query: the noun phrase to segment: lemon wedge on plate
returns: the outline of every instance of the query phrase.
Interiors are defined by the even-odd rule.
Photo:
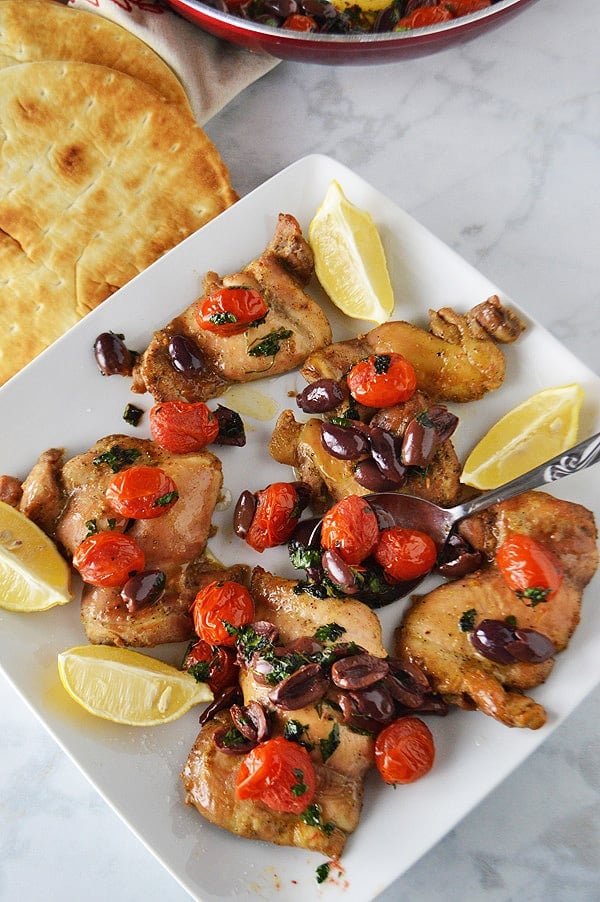
[[[4,502],[0,502],[0,607],[10,611],[23,612],[37,612],[46,610],[54,606],[68,603],[73,597],[70,586],[70,568],[50,538],[23,513]]]
[[[196,704],[212,701],[213,693],[206,683],[197,682],[193,676],[152,657],[121,647],[88,645],[75,647],[58,655],[58,671],[62,684],[71,697],[90,713],[116,723],[146,727],[170,722],[180,717]]]
[[[580,412],[584,394],[582,388],[577,383],[541,390],[519,404],[500,419],[471,451],[465,463],[461,477],[463,483],[484,490],[496,488],[576,445]]]
[[[324,199],[309,226],[308,239],[314,255],[317,278],[334,305],[350,317],[380,324],[390,318],[394,308],[394,298],[384,250],[378,230],[370,214],[358,208],[346,198],[338,182],[334,180],[330,185]]]

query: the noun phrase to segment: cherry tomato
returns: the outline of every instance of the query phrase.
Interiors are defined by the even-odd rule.
[[[380,774],[387,784],[406,784],[416,781],[429,772],[433,765],[435,756],[434,740],[430,730],[422,720],[416,717],[406,716],[392,722],[379,733],[375,742],[375,763]]]
[[[393,30],[398,31],[408,29],[425,27],[453,19],[452,13],[444,7],[437,6],[431,7],[422,7],[415,10],[409,15],[398,20]]]
[[[515,533],[510,535],[499,547],[496,552],[496,563],[509,587],[521,598],[529,602],[532,607],[553,597],[560,587],[563,577],[562,566],[552,551],[528,535]]]
[[[123,517],[142,519],[151,519],[161,516],[173,507],[179,497],[176,484],[163,470],[157,467],[138,465],[121,471],[113,477],[106,490],[106,497],[112,509]]]
[[[417,383],[416,374],[412,364],[402,355],[395,353],[372,355],[356,363],[350,370],[347,376],[347,386],[353,398],[360,403],[369,407],[388,407],[408,400],[415,392]]]
[[[201,300],[196,313],[197,322],[202,329],[224,336],[228,336],[243,333],[248,327],[252,323],[263,318],[268,313],[268,307],[259,291],[249,288],[238,287],[234,288],[224,288]]]
[[[243,585],[234,581],[213,582],[199,591],[191,607],[196,635],[211,645],[235,646],[236,637],[228,632],[225,623],[237,628],[251,623],[254,618],[254,604],[249,592]]]
[[[454,17],[458,17],[489,7],[491,4],[491,0],[445,0],[444,4],[448,10],[452,13]]]
[[[184,670],[192,670],[196,678],[201,682],[207,682],[215,696],[225,688],[237,684],[238,680],[239,668],[236,662],[236,650],[219,646],[213,646],[199,638],[187,651],[183,665]]]
[[[240,799],[252,799],[259,800],[275,811],[299,814],[312,802],[316,789],[316,774],[308,752],[303,746],[282,737],[277,737],[259,744],[243,759],[238,772],[236,784],[236,796]]]
[[[406,529],[397,525],[381,531],[378,543],[374,551],[374,556],[376,560],[384,570],[387,577],[394,581],[411,580],[424,575],[432,569],[437,559],[437,548],[431,537],[421,531]]]
[[[367,501],[357,495],[350,495],[335,504],[325,515],[322,521],[321,536],[321,543],[324,548],[337,552],[347,564],[359,564],[375,550],[379,537],[379,527],[376,514]]]
[[[145,554],[132,537],[118,532],[99,532],[88,537],[78,546],[73,557],[73,565],[78,571],[85,582],[98,587],[114,587],[124,585],[131,576],[145,568]]]
[[[306,501],[299,493],[293,483],[277,482],[254,494],[256,501],[256,506],[252,520],[245,537],[246,542],[258,552],[263,552],[265,549],[286,543],[292,535],[295,529],[302,511],[306,505]]]
[[[297,14],[291,14],[283,22],[282,27],[288,29],[303,32],[313,32],[318,30],[318,25],[314,18],[307,15]]]
[[[156,404],[149,412],[151,436],[159,446],[173,453],[190,453],[200,451],[216,439],[219,433],[219,420],[204,402],[189,403],[184,401],[175,400]]]

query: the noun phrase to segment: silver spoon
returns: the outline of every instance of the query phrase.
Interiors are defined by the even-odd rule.
[[[463,519],[478,513],[495,504],[588,468],[600,460],[600,432],[505,484],[484,493],[462,504],[449,508],[444,508],[424,499],[401,493],[379,493],[366,495],[370,503],[387,511],[397,525],[423,531],[431,537],[441,551],[455,528]]]

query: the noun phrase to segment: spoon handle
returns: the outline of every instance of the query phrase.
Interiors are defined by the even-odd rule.
[[[455,522],[486,509],[494,504],[508,499],[525,491],[534,489],[585,469],[600,461],[600,432],[507,483],[452,509]]]

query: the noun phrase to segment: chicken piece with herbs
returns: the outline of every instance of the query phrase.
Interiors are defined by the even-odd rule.
[[[91,449],[66,461],[60,448],[44,452],[22,485],[21,510],[59,544],[70,560],[77,561],[89,545],[81,573],[84,580],[80,613],[89,641],[99,644],[146,646],[186,640],[194,635],[189,608],[200,586],[229,571],[242,582],[246,577],[246,568],[240,567],[227,571],[212,562],[206,553],[213,511],[221,492],[222,476],[220,460],[208,451],[174,455],[150,441],[123,435],[112,435],[97,441]],[[127,491],[120,485],[120,502],[115,491],[116,480],[138,473],[145,479],[160,476],[157,499],[151,512],[120,506],[125,502],[139,504],[139,484]],[[133,550],[137,556],[131,567],[131,579],[126,565],[122,576],[110,569]],[[123,547],[114,552],[101,542],[121,541],[124,536]]]
[[[283,411],[276,423],[269,446],[270,455],[277,461],[293,467],[299,479],[310,486],[314,507],[323,509],[349,495],[363,495],[371,492],[396,491],[418,496],[447,507],[456,503],[459,495],[461,466],[449,435],[456,426],[457,418],[439,405],[433,406],[422,392],[418,391],[406,402],[372,412],[369,423],[348,420],[342,426],[312,417],[305,422],[297,422],[291,410]],[[402,450],[408,443],[408,434],[415,436],[415,426],[421,435],[426,428],[434,436],[427,461],[421,456],[410,458]],[[334,442],[334,454],[326,446]],[[437,431],[430,425],[436,420]],[[417,450],[414,440],[411,449]],[[351,456],[340,457],[341,452]],[[407,459],[417,463],[406,464]]]
[[[460,530],[465,540],[488,557],[488,563],[474,573],[443,585],[424,596],[415,596],[396,634],[396,653],[405,656],[425,670],[435,689],[448,702],[464,708],[476,708],[507,725],[537,729],[547,721],[544,707],[524,693],[546,680],[554,664],[554,653],[564,650],[579,621],[583,590],[593,576],[598,564],[597,531],[592,513],[581,505],[560,500],[544,492],[528,492],[466,520]],[[523,582],[534,567],[539,575],[539,584]]]
[[[204,284],[204,295],[158,332],[135,366],[133,389],[139,392],[149,391],[157,401],[182,400],[191,402],[202,401],[221,395],[230,384],[247,382],[288,372],[304,362],[308,355],[326,346],[331,340],[331,327],[321,308],[304,290],[313,273],[313,254],[295,218],[288,214],[280,214],[274,237],[263,253],[240,272],[220,278],[214,271],[207,273]]]
[[[399,353],[408,359],[416,371],[418,388],[435,401],[466,402],[479,399],[502,384],[505,373],[505,358],[497,343],[514,342],[525,327],[515,313],[502,305],[495,294],[463,316],[448,307],[429,312],[429,331],[405,321],[390,321],[355,339],[334,343],[310,355],[301,370],[308,383],[324,378],[339,380],[359,360],[373,354]]]
[[[244,697],[241,703],[205,722],[182,772],[187,804],[194,805],[207,820],[242,836],[310,849],[334,858],[340,855],[349,834],[357,827],[362,804],[364,776],[374,763],[374,737],[385,721],[398,717],[392,693],[404,692],[383,647],[379,620],[370,608],[353,599],[317,598],[302,589],[302,585],[255,568],[250,585],[256,620],[237,637],[238,658],[242,661],[240,681]],[[291,790],[298,800],[297,811],[275,810],[261,799],[237,797],[236,788],[246,752],[244,741],[249,723],[262,748],[273,739],[287,739],[290,746],[309,754],[308,765],[293,778]],[[315,790],[309,804],[302,800],[311,782],[314,770]],[[413,698],[422,700],[423,687],[421,682]],[[281,786],[283,795],[291,787]]]

